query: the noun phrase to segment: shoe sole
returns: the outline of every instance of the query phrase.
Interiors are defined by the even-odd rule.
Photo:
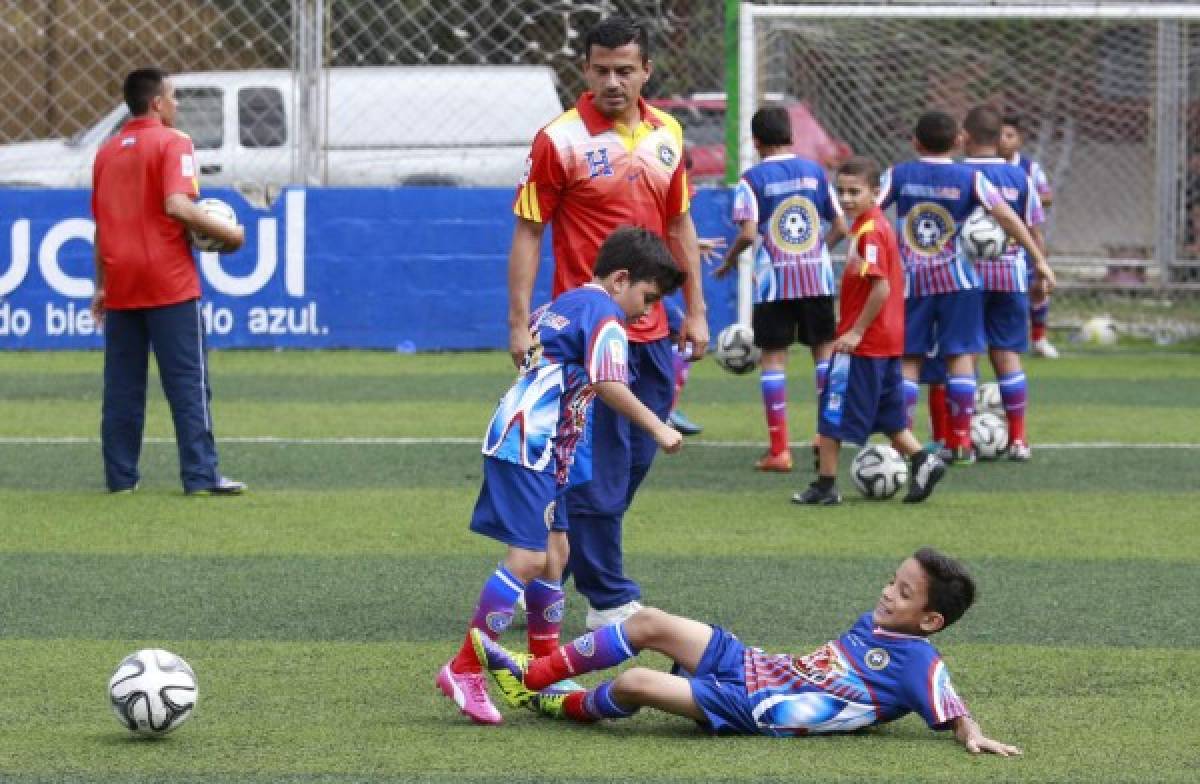
[[[502,723],[502,718],[498,716],[495,720],[483,717],[477,717],[466,710],[466,700],[465,696],[455,683],[449,673],[449,665],[444,665],[439,671],[435,683],[443,695],[455,702],[461,713],[466,716],[474,723],[484,725],[494,725]]]
[[[923,493],[919,495],[906,495],[903,499],[903,503],[919,503],[923,502],[929,498],[937,484],[943,479],[946,473],[946,467],[944,464],[934,469]]]
[[[527,689],[528,695],[521,697],[511,695],[500,682],[490,664],[487,653],[482,641],[482,634],[477,628],[471,631],[472,643],[476,658],[484,667],[495,683],[504,701],[509,707],[518,708],[525,708],[529,706],[532,698],[537,693]],[[508,669],[504,668],[508,675],[521,682],[523,688],[523,676],[519,679]]]
[[[193,491],[189,491],[184,494],[190,497],[207,497],[240,496],[246,494],[245,488],[234,490],[224,490],[210,489]]]

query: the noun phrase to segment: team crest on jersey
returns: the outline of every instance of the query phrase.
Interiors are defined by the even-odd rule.
[[[553,330],[561,331],[570,325],[570,319],[560,314],[547,310],[540,319],[539,324],[551,327]]]
[[[565,613],[565,599],[560,599],[549,606],[543,611],[543,619],[550,623],[561,623]]]
[[[557,502],[552,500],[545,508],[544,513],[544,523],[548,529],[552,527],[554,521]]]
[[[661,142],[657,148],[657,156],[664,166],[670,168],[675,164],[677,156],[676,151],[667,142]]]
[[[864,655],[864,661],[867,667],[875,671],[883,670],[890,663],[890,655],[885,648],[872,648]]]
[[[811,200],[804,196],[794,195],[783,201],[773,212],[770,224],[771,236],[775,246],[788,253],[799,254],[810,252],[818,243],[820,220],[816,207]]]
[[[585,155],[589,169],[589,178],[594,178],[598,176],[613,176],[614,171],[610,163],[607,148],[601,148],[598,150],[588,150]]]
[[[512,619],[512,615],[508,613],[498,612],[493,612],[486,615],[485,622],[488,628],[495,633],[499,634],[505,631],[511,623]]]
[[[927,256],[937,255],[945,249],[956,228],[954,220],[945,208],[935,203],[924,202],[916,205],[910,210],[904,225],[905,238],[908,246],[919,254]]]
[[[578,638],[574,641],[573,646],[580,655],[586,658],[592,657],[595,653],[595,645],[594,636],[591,632]]]

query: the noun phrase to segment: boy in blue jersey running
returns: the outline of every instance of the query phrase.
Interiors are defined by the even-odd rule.
[[[977,259],[975,264],[984,288],[983,301],[984,327],[989,356],[996,376],[1007,418],[1009,442],[1007,453],[1010,460],[1027,461],[1032,458],[1026,432],[1027,384],[1020,357],[1029,347],[1027,321],[1030,308],[1029,280],[1044,283],[1054,279],[1048,265],[1033,269],[1023,247],[1009,241],[998,257]],[[1007,161],[997,153],[1002,130],[1002,116],[995,108],[982,105],[970,109],[964,120],[964,163],[981,172],[1028,227],[1039,248],[1045,249],[1040,227],[1044,222],[1044,212],[1032,178],[1020,167]]]
[[[903,561],[885,586],[874,609],[860,616],[848,631],[807,655],[773,654],[746,645],[724,629],[647,607],[624,622],[584,635],[551,655],[529,662],[517,658],[483,635],[475,634],[476,649],[511,706],[523,705],[551,716],[584,722],[630,717],[644,706],[693,719],[710,732],[785,737],[848,731],[889,722],[915,711],[933,730],[950,730],[971,753],[988,752],[1006,756],[1021,754],[1018,748],[986,737],[955,690],[941,656],[927,638],[958,620],[974,602],[975,584],[961,563],[930,548],[922,548]],[[592,690],[542,690],[561,678],[612,667],[648,648],[675,660],[677,675],[635,666]]]
[[[937,343],[946,358],[950,428],[947,436],[953,459],[964,462],[974,461],[969,432],[975,393],[975,357],[985,349],[980,276],[959,244],[959,230],[975,208],[983,206],[1011,238],[1027,250],[1039,269],[1047,268],[1042,254],[1024,224],[984,175],[950,158],[959,138],[958,121],[943,111],[927,111],[917,121],[913,142],[920,158],[896,165],[885,174],[878,203],[884,209],[895,203],[906,283],[904,373],[905,397],[910,423],[918,394],[918,376],[923,358]],[[1047,288],[1054,282],[1048,278],[1044,284]]]
[[[769,439],[768,450],[754,465],[760,471],[789,472],[794,467],[788,440],[786,363],[789,346],[798,342],[808,346],[813,357],[816,392],[819,398],[827,377],[836,321],[833,300],[836,285],[828,247],[836,244],[847,231],[842,212],[821,164],[794,154],[791,122],[786,108],[770,107],[757,110],[751,122],[753,142],[762,161],[744,172],[735,192],[732,217],[740,230],[714,274],[718,279],[734,269],[741,253],[759,241],[754,262],[754,302],[752,322],[754,341],[762,350],[761,391]]]
[[[598,250],[592,282],[563,294],[531,316],[531,345],[514,384],[500,401],[488,427],[483,444],[483,482],[470,524],[470,529],[508,545],[505,559],[483,585],[461,649],[437,674],[436,686],[475,723],[495,724],[503,720],[487,695],[481,665],[474,652],[472,631],[494,638],[510,626],[517,597],[524,591],[531,650],[556,650],[564,605],[561,577],[568,557],[567,520],[562,498],[567,488],[591,479],[591,456],[587,438],[592,401],[596,397],[649,434],[663,450],[671,454],[681,449],[682,435],[662,421],[630,392],[625,322],[642,317],[662,297],[678,287],[684,278],[662,240],[644,228],[624,227],[613,232]]]

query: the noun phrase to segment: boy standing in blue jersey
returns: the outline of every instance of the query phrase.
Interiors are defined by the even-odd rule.
[[[845,223],[822,166],[792,153],[792,129],[787,109],[776,107],[757,110],[751,124],[754,145],[762,161],[744,172],[734,196],[733,219],[741,229],[714,275],[720,278],[735,268],[739,255],[761,238],[754,263],[754,304],[752,322],[755,343],[762,349],[761,391],[769,438],[769,449],[756,463],[757,470],[787,472],[794,466],[788,445],[786,372],[787,349],[796,341],[809,346],[815,365],[815,385],[819,396],[828,372],[831,343],[836,322],[833,301],[835,281],[827,246],[835,245],[845,233]]]
[[[984,325],[989,354],[1006,412],[1009,435],[1008,457],[1016,461],[1028,461],[1031,457],[1025,425],[1027,401],[1027,384],[1019,356],[1028,349],[1029,280],[1044,282],[1054,277],[1048,266],[1031,269],[1024,248],[1010,241],[998,257],[977,260],[976,265],[984,287],[983,302]],[[969,111],[964,120],[964,163],[982,173],[1026,224],[1039,247],[1044,247],[1039,227],[1044,221],[1044,213],[1032,180],[1019,166],[1009,163],[999,156],[997,147],[1002,127],[1002,116],[990,106],[976,106]]]
[[[928,638],[958,620],[974,602],[975,584],[961,563],[930,548],[922,548],[901,563],[872,611],[860,615],[849,630],[807,655],[771,654],[745,644],[725,629],[647,608],[622,623],[582,636],[552,655],[524,664],[486,637],[476,635],[477,648],[510,706],[524,705],[545,714],[583,722],[630,717],[642,707],[650,707],[694,720],[713,733],[787,737],[850,731],[885,723],[915,712],[934,730],[952,730],[956,739],[971,753],[989,752],[1004,756],[1020,755],[1019,748],[986,737],[953,686],[943,660]],[[612,667],[648,648],[674,660],[676,675],[635,666],[592,690],[538,692],[561,678]]]
[[[1001,135],[997,146],[1000,157],[1021,168],[1030,178],[1044,210],[1049,210],[1053,202],[1053,189],[1041,164],[1021,151],[1025,138],[1025,124],[1018,114],[1008,114],[1003,117]],[[1035,355],[1050,359],[1059,358],[1058,349],[1048,340],[1047,331],[1050,297],[1048,293],[1041,299],[1031,298],[1029,317],[1031,326],[1032,351]],[[1029,275],[1032,283],[1032,268]]]
[[[624,323],[641,317],[664,295],[679,287],[683,277],[663,241],[646,229],[627,227],[614,231],[598,250],[592,282],[561,295],[531,317],[531,346],[514,385],[500,401],[488,427],[483,445],[484,479],[470,525],[471,530],[507,544],[506,558],[484,584],[460,651],[437,673],[436,684],[474,723],[500,723],[501,716],[487,697],[481,667],[473,649],[472,630],[495,638],[510,625],[517,597],[524,591],[531,650],[556,650],[564,605],[561,577],[568,555],[565,490],[591,479],[589,417],[595,396],[646,432],[668,453],[678,452],[683,438],[636,398],[628,387],[628,347]]]
[[[1038,269],[1047,269],[1044,258],[1022,221],[981,173],[950,158],[960,135],[957,121],[947,113],[935,110],[924,113],[917,121],[913,144],[920,157],[894,166],[884,176],[878,204],[884,209],[895,203],[906,283],[904,377],[906,406],[910,421],[918,396],[918,377],[923,358],[936,343],[946,358],[950,426],[947,445],[956,461],[969,462],[975,459],[970,439],[970,423],[974,408],[975,382],[975,357],[985,349],[980,277],[958,242],[960,228],[976,206],[986,208],[1005,231],[1031,254]]]

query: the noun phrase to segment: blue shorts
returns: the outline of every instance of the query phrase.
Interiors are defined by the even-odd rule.
[[[549,531],[568,531],[566,504],[562,502],[554,473],[533,471],[516,464],[492,457],[485,457],[483,463],[483,481],[470,523],[470,530],[518,548],[542,552],[546,551]]]
[[[978,290],[965,290],[949,293],[907,298],[905,302],[905,356],[925,355],[935,347],[940,347],[943,356],[950,357],[961,355],[982,353],[986,347],[983,322],[982,292]]]
[[[849,372],[842,389],[836,389],[833,371],[819,400],[818,434],[843,442],[865,445],[871,434],[878,432],[890,435],[906,430],[906,419],[900,358],[877,358],[850,356]]]
[[[758,734],[762,732],[753,718],[753,706],[748,695],[745,682],[744,658],[746,647],[732,634],[718,626],[712,626],[712,636],[694,673],[680,672],[688,678],[694,700],[705,716],[704,726],[715,733]]]
[[[941,351],[935,347],[934,351],[927,353],[923,358],[918,378],[918,383],[931,385],[936,384],[947,384],[948,372],[945,358]]]
[[[991,348],[1022,353],[1028,350],[1028,316],[1030,305],[1028,294],[1023,292],[997,291],[986,291],[984,295],[984,305],[983,309],[985,333],[988,347]]]

